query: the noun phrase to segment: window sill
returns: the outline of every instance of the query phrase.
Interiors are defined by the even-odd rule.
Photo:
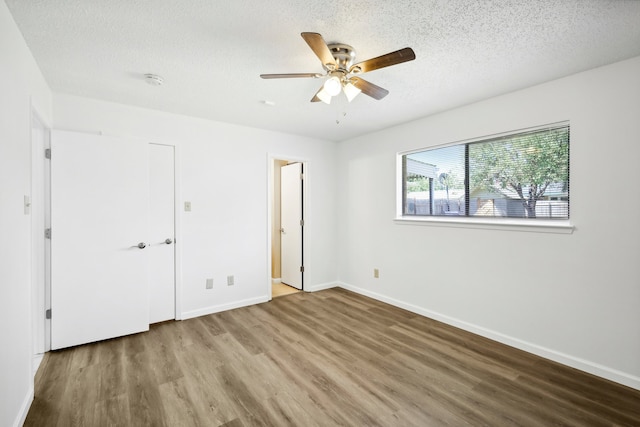
[[[567,220],[529,220],[509,218],[498,218],[494,219],[474,218],[428,217],[401,216],[394,219],[395,224],[408,225],[423,225],[427,226],[484,229],[510,231],[565,234],[573,234],[574,226]]]

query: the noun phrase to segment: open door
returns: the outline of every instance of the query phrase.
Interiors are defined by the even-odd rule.
[[[149,197],[148,143],[73,132],[52,131],[51,143],[51,318],[52,350],[148,330],[149,322],[147,236]]]
[[[303,163],[294,163],[281,167],[281,174],[281,282],[298,289],[302,289],[303,285],[302,275],[303,269],[303,255],[302,251],[303,225]]]

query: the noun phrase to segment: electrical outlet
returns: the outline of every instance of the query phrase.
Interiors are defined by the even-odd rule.
[[[233,286],[234,284],[234,276],[232,275],[228,276],[227,277],[227,285],[229,286]]]
[[[207,278],[206,281],[206,289],[212,289],[213,287],[213,278]]]
[[[373,271],[374,278],[379,278],[379,271],[376,267]]]
[[[184,211],[186,212],[190,212],[192,210],[192,206],[190,201],[185,201],[184,204]]]

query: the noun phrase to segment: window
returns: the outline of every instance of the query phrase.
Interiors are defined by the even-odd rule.
[[[569,125],[551,127],[416,152],[402,155],[402,211],[404,216],[436,216],[565,219],[569,219]]]

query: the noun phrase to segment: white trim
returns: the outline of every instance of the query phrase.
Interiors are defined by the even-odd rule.
[[[394,219],[395,224],[406,225],[439,226],[462,228],[488,229],[492,230],[513,231],[566,234],[572,234],[575,227],[567,220],[545,220],[539,219],[531,220],[511,218],[472,218],[466,217],[462,218],[456,217],[435,217],[431,216],[427,217],[417,216],[399,216]]]
[[[271,154],[267,153],[267,205],[266,220],[267,237],[266,241],[267,257],[266,262],[267,270],[266,274],[267,282],[266,288],[268,297],[272,298],[272,285],[273,287],[272,276],[273,272],[272,265],[272,243],[273,235],[272,231],[273,225],[273,218],[274,186],[274,166],[273,166],[275,159]]]
[[[17,415],[12,427],[20,427],[24,425],[25,421],[32,403],[34,399],[34,388],[32,383],[31,385]]]
[[[269,291],[269,294],[264,296],[237,301],[230,303],[206,307],[195,310],[183,312],[181,318],[183,320],[202,316],[234,309],[267,302],[271,300]]]
[[[310,286],[308,286],[305,290],[305,291],[310,292],[315,292],[319,291],[336,287],[340,285],[336,282],[328,282],[326,283],[318,284]]]
[[[37,356],[51,349],[51,319],[45,319],[45,310],[50,307],[50,240],[44,238],[44,230],[50,226],[50,164],[45,161],[44,150],[50,148],[50,139],[51,127],[49,121],[44,119],[39,107],[34,103],[34,99],[30,97],[29,143],[30,161],[30,187],[29,191],[30,203],[30,238],[29,243],[30,249],[31,321],[33,335],[32,340],[32,354]],[[40,128],[42,132],[42,145],[34,146],[34,127]],[[34,160],[39,161],[38,171],[34,170]],[[34,252],[39,249],[45,252],[38,255]],[[42,282],[36,283],[36,278],[42,277]],[[34,200],[34,196],[41,196],[40,200]],[[37,239],[39,248],[35,247],[35,239]],[[43,261],[42,264],[33,263],[38,260]],[[34,182],[34,178],[39,178],[39,182]],[[40,219],[43,223],[37,223]]]
[[[34,377],[34,379],[36,375],[40,365],[44,357],[44,353],[40,353],[38,354],[34,354],[32,361],[32,372]]]
[[[174,151],[174,210],[174,246],[175,250],[174,254],[175,258],[174,274],[175,288],[175,320],[182,320],[182,303],[183,297],[182,274],[182,218],[183,210],[181,209],[182,205],[182,174],[181,149],[179,144],[173,143]]]
[[[272,284],[277,284],[282,282],[281,279],[282,278],[272,278],[271,280]]]
[[[411,304],[342,282],[337,282],[340,287],[372,298],[412,312],[447,324],[481,336],[519,349],[559,363],[615,382],[635,389],[640,391],[640,377],[616,370],[590,361],[541,346],[482,327]]]

